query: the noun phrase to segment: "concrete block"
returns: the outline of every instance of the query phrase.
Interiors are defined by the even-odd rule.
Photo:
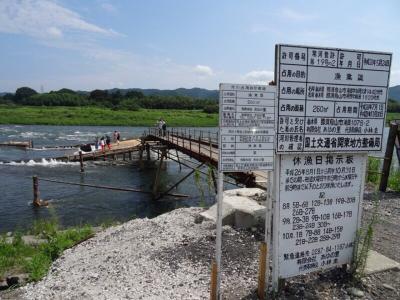
[[[259,196],[265,192],[265,191],[259,188],[238,188],[240,189],[236,189],[228,190],[224,191],[224,196],[235,196],[252,197]]]
[[[369,275],[370,274],[381,272],[392,269],[399,269],[400,271],[400,263],[397,262],[375,251],[371,250],[368,253],[368,255],[365,270],[365,274]]]

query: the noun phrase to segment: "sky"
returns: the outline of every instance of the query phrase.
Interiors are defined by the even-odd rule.
[[[150,88],[167,89],[200,87],[210,89],[218,89],[219,82],[242,83],[265,83],[273,78],[275,45],[281,43],[393,52],[391,86],[400,85],[400,0],[371,1],[327,1],[213,0],[157,0],[0,0],[0,92],[14,92],[18,87],[29,86],[41,92],[65,88],[84,90],[116,88]]]

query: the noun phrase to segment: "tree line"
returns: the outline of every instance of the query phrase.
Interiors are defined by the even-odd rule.
[[[0,103],[5,104],[40,106],[97,106],[115,109],[131,110],[134,111],[141,108],[152,109],[197,109],[202,110],[208,113],[214,113],[218,112],[218,104],[215,100],[207,99],[196,99],[185,96],[178,96],[144,95],[141,91],[131,90],[123,94],[117,89],[112,91],[96,89],[88,93],[83,93],[64,88],[57,91],[52,91],[48,93],[39,93],[33,89],[28,87],[22,87],[17,89],[14,94],[6,94],[0,97]]]

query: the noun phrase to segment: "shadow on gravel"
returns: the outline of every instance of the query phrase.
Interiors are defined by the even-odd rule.
[[[229,230],[229,232],[224,232],[223,237],[222,258],[222,267],[226,275],[246,273],[247,267],[254,263],[258,256],[258,242],[248,231],[241,231]],[[208,235],[197,240],[190,240],[185,238],[178,243],[175,247],[168,247],[154,253],[151,258],[161,260],[172,269],[171,270],[176,271],[182,262],[187,261],[195,265],[200,264],[209,268],[214,257],[215,253],[215,235]]]

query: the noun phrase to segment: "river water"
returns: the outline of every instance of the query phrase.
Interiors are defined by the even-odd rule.
[[[73,182],[122,187],[138,188],[144,190],[151,191],[157,167],[157,157],[153,155],[151,161],[145,161],[145,168],[140,170],[137,161],[121,164],[109,162],[85,162],[85,173],[80,173],[79,163],[66,163],[54,161],[50,158],[73,152],[77,149],[47,149],[50,147],[75,145],[92,142],[96,136],[107,134],[111,136],[114,130],[120,130],[122,138],[139,137],[147,128],[141,127],[75,126],[38,126],[0,125],[0,142],[9,141],[24,141],[33,140],[34,149],[25,150],[8,147],[0,147],[0,234],[4,232],[29,229],[35,220],[46,218],[56,217],[61,225],[66,226],[85,224],[97,225],[117,221],[125,221],[134,217],[152,217],[179,207],[204,205],[208,205],[214,202],[214,192],[209,190],[205,176],[201,182],[204,198],[192,175],[171,192],[175,193],[188,194],[190,198],[180,198],[166,197],[159,201],[152,201],[151,196],[147,194],[97,189],[88,187],[74,186],[40,181],[41,177]],[[161,176],[161,191],[165,189],[187,174],[191,169],[182,166],[181,172],[176,162],[167,160]],[[33,193],[32,188],[32,175],[37,175],[39,179],[40,199],[50,200],[51,205],[47,208],[36,208],[32,206]],[[40,162],[17,163],[18,159],[28,161],[32,159],[39,159]],[[216,132],[218,128],[202,128],[202,130]]]

